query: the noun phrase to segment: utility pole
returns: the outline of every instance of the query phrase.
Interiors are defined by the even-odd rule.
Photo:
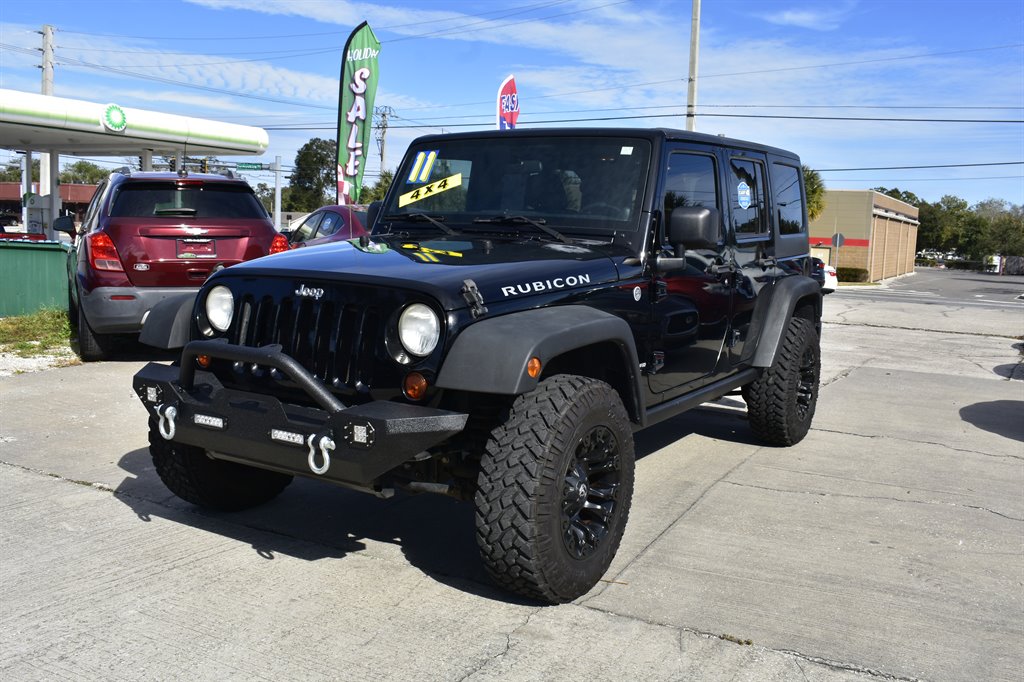
[[[700,0],[692,0],[691,39],[690,44],[687,98],[686,130],[691,132],[695,131],[695,110],[697,99],[697,81],[699,46],[700,6]]]
[[[273,168],[275,175],[274,210],[274,223],[275,227],[279,232],[281,228],[281,155],[276,155]]]
[[[380,156],[380,171],[385,170],[385,139],[388,126],[388,117],[394,115],[394,110],[389,106],[380,106],[375,108],[374,113],[378,118],[378,122],[375,126],[375,137],[378,144]]]
[[[52,222],[57,216],[60,209],[60,194],[58,180],[59,158],[59,152],[52,150],[48,153],[40,154],[40,179],[39,192],[41,196],[49,195],[48,205],[50,214],[48,220],[44,222],[44,232],[48,239],[53,239]],[[54,75],[54,26],[45,24],[41,33],[43,37],[42,48],[42,77],[41,94],[51,97],[54,93],[53,79]]]

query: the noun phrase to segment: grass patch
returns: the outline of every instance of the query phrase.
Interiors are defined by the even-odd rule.
[[[20,357],[27,358],[51,354],[55,351],[62,351],[69,348],[70,326],[66,311],[54,309],[45,309],[32,314],[0,319],[0,344],[5,352],[10,352]]]

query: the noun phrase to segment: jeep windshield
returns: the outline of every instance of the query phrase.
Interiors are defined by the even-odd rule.
[[[632,232],[638,229],[642,199],[646,187],[651,153],[651,142],[641,138],[597,136],[564,137],[511,135],[507,137],[437,139],[412,146],[395,177],[393,190],[381,212],[377,232],[436,231],[430,222],[403,220],[403,216],[427,215],[460,232],[511,234],[547,239],[560,239],[562,234],[608,238],[614,232]]]

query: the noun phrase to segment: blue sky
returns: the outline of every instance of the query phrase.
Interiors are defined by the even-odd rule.
[[[55,94],[266,127],[272,142],[263,162],[279,154],[289,166],[298,148],[313,136],[333,138],[341,51],[350,29],[366,18],[383,44],[377,104],[395,109],[387,139],[386,167],[394,168],[408,143],[419,134],[494,127],[494,97],[502,78],[514,73],[521,98],[520,127],[556,125],[545,121],[584,118],[591,125],[684,127],[691,4],[688,0],[385,0],[250,0],[48,1],[6,0],[0,8],[0,87],[39,93],[38,59],[11,48],[39,48],[42,24],[56,26]],[[1024,124],[1012,123],[834,120],[764,117],[795,116],[1019,121],[1024,118],[1024,8],[1023,0],[835,0],[831,2],[788,0],[703,0],[697,129],[779,146],[799,153],[806,164],[822,170],[828,188],[900,187],[931,201],[952,193],[974,203],[992,196],[1024,205]],[[836,172],[828,169],[990,163],[1017,161],[1018,165]],[[379,160],[371,155],[366,181],[379,169]],[[254,184],[271,176],[246,174]],[[0,163],[12,156],[0,150]],[[285,126],[310,130],[273,130]]]

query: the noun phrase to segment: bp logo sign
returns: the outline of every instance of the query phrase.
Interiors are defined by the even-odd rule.
[[[127,119],[124,110],[116,104],[108,104],[105,108],[101,117],[101,121],[105,128],[114,132],[121,132],[125,130],[127,126]]]

